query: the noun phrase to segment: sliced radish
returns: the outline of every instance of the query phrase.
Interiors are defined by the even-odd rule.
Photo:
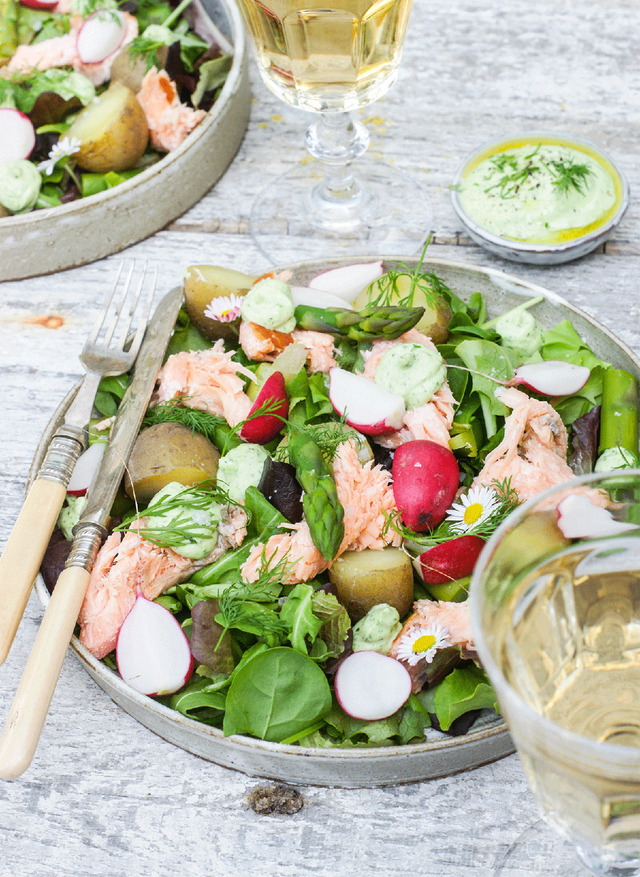
[[[540,394],[552,397],[571,395],[578,392],[586,383],[590,375],[590,369],[586,367],[577,365],[563,361],[548,360],[541,362],[526,364],[515,369],[514,376],[505,386],[513,386],[523,385]]]
[[[78,496],[86,494],[100,466],[106,446],[104,442],[100,441],[90,445],[80,456],[75,465],[68,484],[67,491],[70,495]]]
[[[118,50],[124,39],[126,31],[126,21],[123,13],[116,10],[99,10],[87,18],[81,26],[76,39],[76,50],[81,61],[86,64],[100,63]]]
[[[323,308],[332,308],[353,309],[352,305],[344,299],[337,295],[317,289],[306,287],[292,286],[291,291],[294,307],[301,305]]]
[[[381,260],[373,263],[359,264],[340,267],[322,273],[309,280],[308,287],[333,294],[349,302],[353,301],[362,290],[383,274],[383,264]]]
[[[632,530],[638,529],[638,524],[617,521],[607,509],[594,505],[587,496],[579,494],[572,494],[561,500],[557,507],[558,518],[557,523],[560,530],[566,538],[597,538],[615,535]]]
[[[289,405],[284,376],[280,371],[274,371],[266,380],[251,409],[247,420],[243,425],[240,431],[240,436],[244,441],[257,444],[265,444],[277,436],[284,427],[284,421],[287,417],[289,412]],[[266,405],[269,409],[269,413],[255,414]]]
[[[331,403],[338,414],[345,417],[346,423],[366,435],[378,435],[401,428],[406,410],[403,397],[384,389],[369,379],[336,367],[330,369],[329,395]]]
[[[188,640],[174,616],[162,606],[147,599],[139,593],[132,608],[126,617],[119,632],[116,647],[116,656],[119,673],[124,681],[137,691],[146,695],[164,695],[174,693],[186,683],[194,668],[194,661]]]
[[[434,585],[447,583],[471,575],[477,559],[485,544],[484,540],[477,536],[470,534],[466,534],[436,545],[419,555],[419,571],[424,583]]]
[[[411,694],[412,682],[408,671],[404,665],[392,658],[372,650],[355,651],[341,662],[335,676],[335,691],[337,700],[344,711],[355,718],[365,720],[378,720],[390,716],[403,706]]]
[[[36,142],[36,137],[33,125],[28,117],[14,108],[4,107],[0,109],[0,162],[6,162],[27,159],[33,150]]]
[[[59,0],[20,0],[21,4],[26,7],[34,9],[38,9],[53,10],[58,4]]]

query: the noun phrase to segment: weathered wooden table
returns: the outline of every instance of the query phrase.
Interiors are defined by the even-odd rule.
[[[640,351],[639,208],[634,196],[640,183],[640,7],[635,0],[551,0],[498,2],[417,0],[399,81],[385,99],[358,114],[372,129],[372,152],[417,176],[429,191],[435,210],[433,256],[499,267],[554,290],[599,319],[635,349]],[[473,877],[577,874],[572,852],[554,843],[551,833],[525,864],[514,870],[511,847],[540,818],[515,755],[471,772],[408,786],[371,790],[301,789],[306,805],[294,816],[256,815],[244,799],[260,781],[199,760],[156,737],[110,701],[70,654],[66,661],[34,763],[21,780],[0,785],[0,875],[199,875],[424,875],[428,877]],[[626,217],[607,247],[573,264],[547,269],[512,266],[488,255],[464,238],[450,204],[448,187],[462,156],[487,138],[528,128],[566,132],[593,140],[616,156],[629,179],[633,198]],[[77,357],[115,261],[117,257],[51,276],[0,284],[0,376],[4,414],[0,419],[0,455],[3,486],[0,513],[0,543],[4,543],[20,507],[29,465],[41,433],[56,405],[82,371]],[[246,232],[251,200],[267,174],[276,175],[304,158],[302,135],[307,117],[280,104],[253,75],[254,99],[249,129],[238,157],[217,186],[196,206],[168,228],[127,250],[127,256],[157,261],[164,289],[177,284],[187,264],[210,262],[254,272],[268,267]],[[33,596],[10,657],[0,671],[0,722],[4,718],[43,611]]]

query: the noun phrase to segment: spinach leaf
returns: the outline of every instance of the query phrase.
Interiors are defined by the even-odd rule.
[[[497,708],[495,693],[485,672],[475,665],[471,664],[465,667],[456,668],[438,684],[434,690],[433,700],[434,710],[442,729],[446,731],[458,717],[469,711],[485,708]]]
[[[233,678],[227,694],[223,730],[226,736],[233,734],[246,734],[273,742],[280,742],[308,728],[331,709],[331,692],[325,674],[311,659],[292,648],[278,647],[260,652],[234,671]]]
[[[222,674],[212,678],[201,678],[191,683],[170,698],[169,704],[171,708],[190,718],[195,719],[203,723],[219,726],[225,707],[226,694],[224,690],[229,682],[229,676]]]

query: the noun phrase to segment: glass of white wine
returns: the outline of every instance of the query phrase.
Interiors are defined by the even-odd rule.
[[[640,469],[580,477],[532,499],[514,512],[494,534],[479,559],[471,585],[471,616],[478,652],[492,682],[530,784],[547,823],[572,843],[587,873],[624,877],[640,874]],[[518,848],[510,854],[510,867],[517,865]],[[521,851],[525,868],[526,846]]]
[[[430,201],[414,177],[381,162],[359,160],[355,169],[351,166],[369,147],[369,135],[364,124],[353,119],[350,113],[382,97],[396,80],[413,1],[409,0],[238,0],[238,5],[253,45],[261,77],[269,89],[288,105],[317,114],[317,120],[308,128],[305,144],[314,161],[307,160],[270,182],[255,200],[250,217],[251,233],[259,247],[272,261],[281,264],[296,250],[310,259],[337,256],[347,253],[408,254],[418,251],[430,232],[432,217]]]

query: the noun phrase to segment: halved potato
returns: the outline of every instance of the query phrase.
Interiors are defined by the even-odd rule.
[[[149,136],[148,124],[143,109],[133,92],[122,83],[112,82],[108,89],[80,112],[66,133],[69,138],[77,138],[81,144],[80,150],[73,156],[80,167],[90,172],[103,173],[131,169],[145,152]]]
[[[363,618],[375,604],[385,603],[394,607],[402,618],[410,610],[413,600],[413,570],[411,560],[405,552],[398,548],[389,547],[382,550],[365,549],[361,551],[347,551],[335,560],[329,570],[330,581],[336,586],[339,601],[344,605],[353,621]]]
[[[135,495],[139,503],[144,505],[161,489],[170,482],[178,482],[188,487],[216,476],[220,455],[217,449],[202,435],[176,423],[167,422],[143,429],[138,436],[129,459],[124,484],[126,493],[131,497]]]
[[[193,265],[186,269],[184,281],[185,306],[192,322],[202,335],[210,340],[221,338],[228,338],[237,342],[237,329],[228,323],[217,321],[205,316],[204,311],[211,301],[217,297],[233,295],[243,296],[258,278],[234,270],[211,265]]]

